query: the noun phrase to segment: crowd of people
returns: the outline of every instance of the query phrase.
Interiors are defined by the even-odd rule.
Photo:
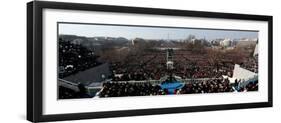
[[[167,89],[161,88],[160,84],[154,84],[143,82],[134,83],[122,82],[108,82],[103,84],[103,87],[98,96],[102,98],[107,97],[114,97],[135,96],[144,96],[161,95],[165,95],[170,94]],[[195,83],[185,83],[183,87],[179,89],[175,89],[173,94],[195,94],[212,93],[233,92],[238,92],[257,91],[258,89],[258,81],[254,81],[249,83],[249,84],[244,87],[239,87],[233,83],[232,83],[227,79],[223,79],[219,78],[221,79],[204,80],[198,81]]]
[[[162,60],[161,55],[157,55],[157,53],[153,54],[145,54],[138,56],[130,56],[132,57],[121,62],[116,62],[111,64],[113,72],[113,73],[118,75],[120,74],[123,76],[114,76],[113,79],[115,81],[121,81],[138,80],[159,79],[166,74],[166,66],[165,59]]]
[[[170,70],[167,69],[167,59],[165,50],[145,50],[135,53],[130,51],[135,49],[123,48],[129,51],[122,59],[117,60],[113,60],[109,57],[120,57],[113,54],[108,54],[109,58],[105,57],[101,60],[99,56],[93,51],[86,48],[81,45],[72,43],[69,41],[65,41],[59,38],[59,78],[63,78],[70,75],[99,65],[103,62],[108,62],[112,74],[113,75],[105,79],[111,79],[111,82],[103,83],[103,87],[99,94],[99,97],[111,97],[134,96],[163,95],[169,94],[167,89],[162,89],[160,85],[142,82],[135,82],[137,83],[127,82],[133,80],[137,81],[158,80],[162,77],[173,73],[173,75],[179,76],[181,79],[212,78],[212,79],[203,80],[195,83],[187,83],[180,89],[175,89],[175,94],[184,94],[207,93],[232,92],[235,91],[241,92],[246,91],[254,91],[258,90],[258,82],[251,82],[243,88],[237,88],[237,84],[231,84],[228,79],[219,78],[223,75],[232,76],[234,67],[237,63],[230,59],[231,56],[226,55],[220,58],[213,59],[206,53],[199,54],[186,50],[181,50],[173,51],[173,56],[172,60],[174,69]],[[69,89],[63,87],[59,87],[59,98],[63,99],[89,97],[83,91],[75,92]],[[239,64],[246,69],[258,73],[258,61],[257,57],[242,58],[247,60],[245,60]],[[113,49],[109,49],[115,51],[123,50],[121,48]]]
[[[142,96],[159,95],[163,95],[167,94],[167,93],[163,91],[159,85],[153,85],[150,83],[135,83],[121,82],[123,83],[117,82],[109,82],[103,84],[103,87],[100,93],[99,92],[99,97],[103,98],[104,97],[116,97],[133,96]]]
[[[113,76],[113,81],[118,81],[141,80],[147,80],[151,79],[154,80],[158,80],[162,77],[168,74],[166,63],[166,56],[165,51],[155,51],[153,52],[145,53],[141,55],[135,56],[132,55],[127,57],[127,58],[120,62],[112,62],[111,67],[114,75],[120,75],[118,76]],[[174,68],[172,72],[184,79],[189,78],[214,78],[219,77],[222,75],[227,75],[231,76],[235,63],[231,62],[226,62],[222,60],[215,65],[210,64],[206,58],[208,56],[202,55],[195,55],[187,52],[183,53],[179,51],[174,51],[176,52],[173,56]]]
[[[239,89],[239,92],[242,92],[247,91],[245,92],[252,91],[258,91],[258,81],[254,81],[252,82],[251,82],[244,87]]]
[[[255,57],[251,57],[244,61],[241,65],[241,67],[256,73],[258,73],[258,56],[253,56]]]
[[[63,78],[67,76],[90,68],[96,66],[100,64],[102,64],[97,61],[98,56],[95,55],[94,52],[93,52],[82,46],[77,44],[74,44],[68,41],[65,41],[61,39],[59,39],[59,78]]]
[[[178,93],[182,94],[186,94],[201,93],[211,93],[228,92],[234,92],[233,85],[231,85],[228,79],[214,79],[212,80],[204,80],[200,82],[188,84],[184,84],[186,85],[181,89],[180,89]]]
[[[158,80],[163,76],[167,75],[166,56],[166,50],[143,50],[134,54],[129,52],[126,56],[119,60],[108,60],[110,59],[104,61],[109,62],[111,70],[114,75],[110,77],[113,81],[148,80]],[[234,68],[235,62],[230,60],[231,59],[227,55],[222,58],[218,59],[215,64],[211,63],[209,59],[213,59],[207,54],[197,54],[187,50],[174,50],[173,59],[174,64],[174,68],[172,72],[184,79],[189,78],[214,78],[219,77],[222,75],[227,75],[232,76],[232,72]],[[80,45],[71,43],[70,41],[64,41],[61,39],[59,39],[59,77],[62,78],[67,76],[96,66],[102,64],[99,59],[99,55],[95,54],[95,52],[88,49]],[[258,62],[257,57],[253,58],[249,58],[243,62],[238,64],[242,67],[257,73],[258,71]],[[109,55],[109,57],[116,57],[116,55]],[[227,59],[228,61],[223,60]]]

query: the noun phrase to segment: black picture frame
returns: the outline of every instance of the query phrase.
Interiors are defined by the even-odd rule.
[[[27,3],[27,120],[34,122],[56,121],[71,120],[86,119],[129,116],[144,115],[166,114],[173,113],[182,113],[189,112],[210,111],[219,110],[240,109],[250,108],[269,107],[273,107],[272,80],[273,76],[272,72],[273,62],[272,63],[273,55],[273,43],[272,39],[273,35],[273,16],[257,15],[239,14],[210,12],[194,11],[178,10],[164,9],[148,8],[132,7],[118,6],[100,5],[86,4],[74,3],[52,2],[38,1],[35,1]],[[232,104],[216,105],[202,106],[180,107],[167,108],[149,109],[130,110],[122,111],[93,112],[91,113],[73,113],[69,114],[47,115],[43,115],[43,98],[42,91],[43,87],[42,80],[43,69],[42,64],[42,34],[43,27],[42,24],[42,20],[43,14],[42,10],[46,8],[55,9],[76,10],[97,11],[102,12],[106,12],[129,13],[158,15],[179,16],[197,17],[212,18],[244,20],[249,20],[264,21],[268,22],[268,101],[266,102]]]

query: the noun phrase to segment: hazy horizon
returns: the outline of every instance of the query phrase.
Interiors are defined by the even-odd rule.
[[[193,35],[197,38],[210,40],[224,38],[236,39],[247,38],[258,38],[258,32],[256,31],[226,30],[222,30],[214,29],[216,30],[208,29],[204,29],[184,28],[180,28],[174,27],[176,28],[154,27],[149,27],[131,26],[113,25],[109,25],[81,24],[59,23],[59,27],[58,31],[59,35],[72,35],[90,37],[123,37],[129,39],[139,38],[148,39],[161,39],[166,40],[168,39],[173,40],[177,40],[186,39],[189,35]]]

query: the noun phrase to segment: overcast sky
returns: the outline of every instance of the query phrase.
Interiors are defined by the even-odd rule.
[[[176,28],[169,28],[149,27],[145,27],[127,26],[105,25],[82,24],[76,24],[60,23],[59,26],[59,34],[65,34],[81,36],[92,37],[98,36],[115,37],[124,37],[128,39],[132,39],[138,37],[138,38],[151,39],[184,39],[188,37],[189,34],[194,35],[198,38],[205,38],[209,40],[213,39],[222,38],[238,39],[241,38],[258,38],[258,32],[252,31],[239,31],[221,30],[199,29]]]

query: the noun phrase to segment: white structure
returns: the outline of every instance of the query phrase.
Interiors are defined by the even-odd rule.
[[[220,42],[220,46],[227,47],[229,47],[231,44],[231,40],[228,38],[225,39]]]
[[[167,69],[170,70],[174,68],[173,63],[174,65],[173,60],[173,49],[167,49],[166,52],[166,61]]]
[[[232,78],[229,78],[230,82],[233,83],[234,83],[236,79],[239,81],[240,81],[240,87],[244,87],[250,82],[254,80],[258,80],[258,74],[248,70],[240,67],[241,66],[237,64],[236,63],[233,71],[233,75]]]
[[[168,69],[170,70],[173,69],[173,62],[172,61],[168,61],[166,62],[167,68]]]
[[[252,41],[257,42],[259,40],[256,38],[243,38],[239,40],[242,41],[246,41],[244,42]]]
[[[253,55],[254,56],[258,55],[258,44],[256,44],[255,49]]]
[[[136,39],[132,39],[131,42],[131,43],[133,46],[135,41],[134,40]]]

